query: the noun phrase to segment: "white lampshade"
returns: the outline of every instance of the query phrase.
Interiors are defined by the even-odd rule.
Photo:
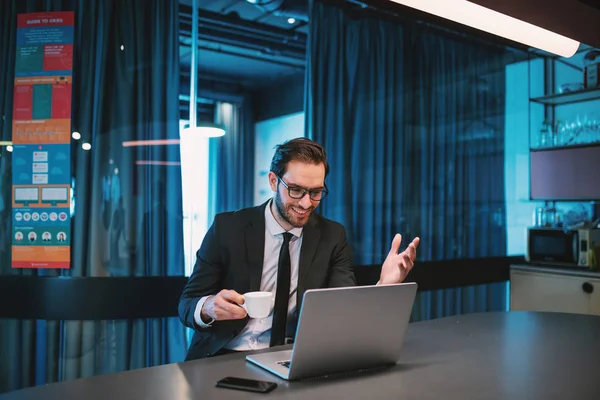
[[[226,130],[221,126],[216,124],[204,123],[200,123],[195,127],[191,127],[187,124],[184,128],[183,133],[187,135],[189,134],[198,135],[202,137],[211,138],[224,136],[226,134]]]

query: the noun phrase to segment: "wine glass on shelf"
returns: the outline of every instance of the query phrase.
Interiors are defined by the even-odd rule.
[[[569,139],[571,129],[570,125],[571,123],[567,120],[559,120],[556,124],[555,132],[556,132],[554,144],[555,146],[559,146],[566,145]]]
[[[596,114],[592,114],[590,118],[589,129],[589,143],[596,143],[600,141],[600,120]]]
[[[570,142],[569,144],[578,144],[583,142],[583,138],[584,126],[583,122],[579,115],[578,114],[574,122],[574,127],[573,131],[571,135]]]

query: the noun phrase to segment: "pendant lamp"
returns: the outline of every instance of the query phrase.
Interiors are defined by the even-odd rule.
[[[183,133],[187,135],[196,135],[209,138],[224,136],[226,132],[223,126],[211,123],[197,123],[197,81],[198,67],[197,63],[198,43],[198,0],[192,0],[192,18],[190,68],[190,93],[189,116],[189,124],[184,128]]]

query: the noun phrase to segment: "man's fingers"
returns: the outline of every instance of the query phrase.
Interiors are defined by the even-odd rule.
[[[413,240],[403,252],[398,255],[402,256],[407,255],[412,259],[410,260],[414,261],[416,257],[416,247],[414,242]]]
[[[415,249],[415,251],[418,246],[420,242],[420,238],[418,237],[417,237],[413,239],[412,244],[414,244]]]
[[[235,303],[239,305],[243,304],[244,303],[244,299],[242,295],[233,290],[222,290],[220,294],[225,300],[231,303]]]
[[[420,240],[419,238],[415,238],[409,245],[405,251],[410,257],[413,262],[416,258],[416,249],[420,242]]]
[[[392,242],[391,248],[389,254],[394,254],[394,255],[398,254],[398,251],[400,247],[402,239],[402,237],[400,234],[396,234]],[[420,242],[420,238],[416,236],[411,243],[407,248],[407,249],[413,257],[413,261],[416,256],[416,249],[418,246]]]
[[[238,305],[225,300],[222,298],[215,301],[215,312],[218,317],[217,319],[225,320],[230,319],[240,319],[245,317],[246,313],[245,309]]]
[[[411,259],[412,260],[414,261],[416,257],[416,247],[414,243],[411,243],[408,248],[409,250],[408,252]]]
[[[245,309],[237,305],[229,303],[227,303],[224,307],[223,311],[225,311],[225,316],[229,319],[237,319],[244,318],[246,314],[246,313]]]
[[[223,320],[242,319],[247,315],[246,311],[243,307],[239,306],[244,303],[244,299],[242,295],[233,290],[221,290],[214,298],[213,302],[214,316],[216,320]]]
[[[394,254],[394,255],[398,254],[398,251],[401,243],[402,237],[400,234],[396,234],[392,242],[391,248],[390,250],[390,254]]]
[[[408,254],[404,253],[402,256],[403,262],[403,266],[406,270],[406,272],[409,272],[412,268],[414,264],[411,258]]]

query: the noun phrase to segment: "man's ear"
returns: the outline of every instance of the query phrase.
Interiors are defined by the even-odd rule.
[[[276,192],[277,188],[278,180],[277,176],[274,172],[270,171],[268,175],[269,183],[271,188],[273,192]]]

